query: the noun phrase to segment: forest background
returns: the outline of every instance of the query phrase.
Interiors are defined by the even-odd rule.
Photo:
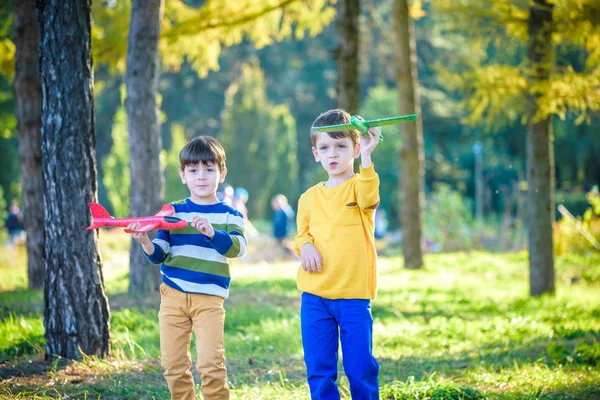
[[[221,140],[228,154],[228,184],[249,190],[249,215],[261,234],[250,237],[246,256],[231,263],[232,295],[227,300],[227,359],[233,398],[306,398],[308,394],[299,331],[298,294],[294,279],[299,261],[270,238],[271,196],[283,192],[295,208],[300,193],[326,177],[310,153],[309,127],[319,112],[341,106],[368,119],[416,112],[419,120],[383,129],[385,140],[374,156],[381,183],[381,211],[388,212],[389,233],[376,241],[381,288],[373,304],[374,352],[381,365],[380,382],[382,398],[511,398],[600,398],[600,316],[598,312],[600,275],[600,162],[600,4],[595,0],[311,0],[168,0],[99,1],[57,0],[17,0],[0,3],[0,398],[162,398],[168,395],[161,373],[156,316],[160,275],[121,229],[84,230],[89,223],[88,202],[99,200],[116,217],[147,215],[188,194],[177,175],[179,149],[193,136],[209,134]],[[15,200],[24,203],[26,242],[6,241],[6,207]],[[342,398],[349,397],[348,381],[340,374]]]
[[[247,38],[230,48],[217,46],[207,61],[189,56],[176,58],[182,50],[161,42],[163,60],[159,78],[159,96],[163,150],[161,157],[166,174],[165,201],[173,201],[187,195],[176,174],[178,152],[188,138],[203,134],[214,136],[226,144],[229,170],[228,183],[246,188],[250,194],[248,206],[251,219],[270,219],[270,197],[283,192],[294,207],[301,192],[325,177],[310,153],[309,126],[321,111],[336,107],[336,37],[334,24],[327,24],[318,35],[257,44]],[[518,87],[518,66],[524,62],[525,47],[508,25],[493,25],[487,37],[459,25],[433,2],[416,2],[418,10],[415,26],[425,154],[425,237],[447,250],[468,249],[474,242],[493,250],[521,249],[525,243],[523,216],[525,181],[525,126],[513,104],[514,88],[505,87],[504,100],[479,99],[494,110],[484,115],[469,104],[478,92],[487,92],[512,79]],[[118,218],[129,215],[127,124],[123,102],[126,38],[130,12],[128,1],[95,2],[92,11],[92,39],[94,56],[98,181],[99,200]],[[552,118],[556,183],[555,202],[562,204],[575,216],[582,216],[589,205],[585,195],[600,182],[600,118],[595,115],[566,112]],[[360,112],[366,119],[398,115],[391,32],[392,0],[375,0],[363,4],[360,20]],[[5,205],[21,195],[15,101],[11,86],[13,64],[3,62],[0,79],[0,185]],[[382,208],[388,212],[392,230],[399,227],[399,154],[402,126],[384,128],[385,141],[375,156],[382,187]],[[586,70],[587,48],[569,44],[558,47],[558,59],[576,73]],[[14,48],[11,42],[11,8],[6,6],[0,9],[0,41],[5,59]],[[474,230],[476,202],[480,203],[487,229]],[[174,46],[195,46],[201,38],[193,36],[189,42],[177,42]],[[477,148],[481,148],[481,174],[476,176]],[[483,181],[483,188],[477,200],[476,179]],[[506,69],[484,70],[493,64],[507,65]],[[440,212],[453,220],[445,225],[438,217]],[[497,234],[516,236],[498,242]],[[186,6],[197,7],[203,2],[187,1]],[[486,83],[476,76],[487,73]],[[168,5],[164,25],[170,18]]]

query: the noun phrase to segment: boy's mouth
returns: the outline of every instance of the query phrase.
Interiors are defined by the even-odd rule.
[[[330,168],[335,168],[338,164],[338,162],[330,162],[329,165]]]

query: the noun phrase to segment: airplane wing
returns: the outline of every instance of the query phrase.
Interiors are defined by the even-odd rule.
[[[148,232],[154,229],[160,225],[160,222],[154,221],[150,221],[146,222],[143,222],[134,230],[125,229],[124,231],[128,233],[137,232]]]
[[[408,122],[417,119],[418,115],[416,114],[412,114],[410,115],[402,116],[387,118],[378,119],[365,121],[364,122],[369,128],[374,127],[386,126],[396,124],[400,122]]]
[[[387,118],[378,119],[370,120],[362,120],[362,123],[369,128],[374,127],[386,126],[396,124],[402,122],[408,122],[417,119],[418,115],[416,114],[410,114],[410,115]],[[327,126],[315,127],[313,125],[312,129],[319,131],[326,132],[334,132],[352,129],[355,129],[355,126],[350,123],[345,124],[331,125]]]
[[[162,207],[161,211],[160,211],[155,215],[158,216],[172,216],[175,212],[175,210],[173,206],[169,204],[164,204]]]
[[[348,123],[347,124],[329,125],[330,126],[311,127],[312,129],[323,132],[337,132],[347,130],[355,129],[355,128],[352,124]]]

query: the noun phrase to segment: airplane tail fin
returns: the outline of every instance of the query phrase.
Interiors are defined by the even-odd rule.
[[[93,220],[91,225],[86,230],[91,230],[99,228],[104,226],[107,224],[104,222],[97,222],[95,218],[113,218],[107,211],[103,206],[97,203],[90,203],[89,205]]]

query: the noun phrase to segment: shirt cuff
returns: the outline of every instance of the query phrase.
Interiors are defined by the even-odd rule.
[[[374,163],[372,163],[369,167],[363,168],[364,167],[360,166],[360,173],[361,177],[363,175],[368,178],[368,177],[375,176],[377,175],[374,168]]]
[[[144,250],[143,252],[147,259],[153,264],[160,264],[164,261],[165,257],[165,254],[161,247],[153,243],[154,247],[154,252],[151,254],[147,254]]]
[[[233,242],[230,236],[227,232],[219,230],[214,230],[214,234],[212,238],[207,238],[207,240],[220,254],[225,255],[229,250],[233,244]]]

